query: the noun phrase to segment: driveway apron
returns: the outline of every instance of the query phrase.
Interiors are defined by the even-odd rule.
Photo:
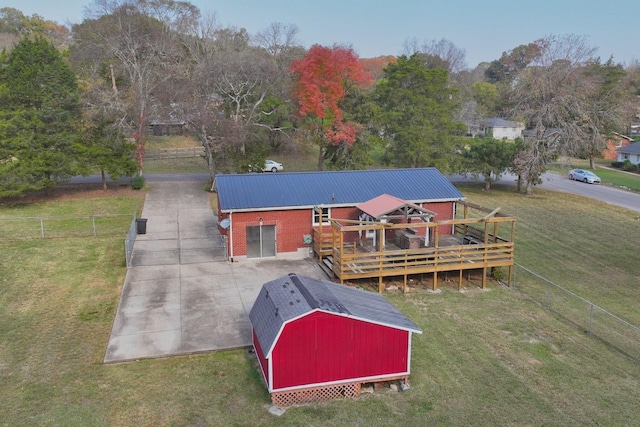
[[[146,196],[142,217],[147,219],[145,234],[138,234],[135,242],[131,266],[128,270],[104,359],[106,363],[189,354],[251,346],[251,330],[248,314],[263,283],[291,272],[319,278],[326,278],[314,261],[282,261],[270,260],[229,263],[226,258],[224,241],[218,230],[204,182],[196,181],[153,182]]]

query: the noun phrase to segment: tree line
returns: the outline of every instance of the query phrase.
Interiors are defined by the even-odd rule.
[[[300,46],[296,25],[273,23],[252,36],[245,29],[219,25],[214,15],[206,15],[190,3],[170,0],[94,0],[81,23],[65,28],[36,16],[28,17],[13,8],[0,8],[0,185],[0,198],[54,186],[73,176],[101,172],[105,189],[107,173],[113,178],[142,174],[149,121],[156,119],[184,121],[203,145],[210,174],[247,171],[249,165],[261,163],[270,154],[302,143],[317,145],[318,169],[364,169],[375,162],[397,167],[436,167],[445,173],[470,173],[484,176],[487,188],[508,168],[518,175],[519,191],[530,192],[548,165],[559,154],[593,160],[599,156],[612,132],[623,132],[637,112],[637,97],[640,93],[640,67],[601,61],[582,36],[549,36],[503,53],[501,57],[468,70],[464,62],[465,52],[446,40],[407,40],[402,56],[362,60],[350,46]],[[527,136],[512,142],[479,137],[475,131],[489,117],[504,117],[526,123]],[[559,129],[559,137],[547,138],[551,129]]]

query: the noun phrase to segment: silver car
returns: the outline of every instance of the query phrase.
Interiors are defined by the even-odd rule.
[[[580,169],[574,169],[569,171],[568,176],[570,180],[574,180],[581,181],[585,183],[589,183],[592,184],[597,183],[597,184],[601,183],[601,179],[597,175],[592,172],[588,170]]]

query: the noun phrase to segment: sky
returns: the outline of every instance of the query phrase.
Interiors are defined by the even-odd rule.
[[[481,62],[498,59],[503,52],[547,36],[571,34],[585,36],[589,46],[597,48],[597,53],[604,62],[612,56],[615,62],[627,65],[640,58],[639,34],[634,29],[634,18],[640,16],[640,0],[437,0],[202,0],[190,0],[204,14],[214,13],[218,23],[224,26],[243,27],[252,35],[273,23],[293,24],[298,27],[298,41],[307,48],[314,44],[330,46],[334,43],[351,46],[360,57],[367,58],[385,55],[403,55],[405,40],[416,39],[420,44],[424,41],[446,39],[465,51],[467,67],[473,68]],[[0,7],[12,7],[29,16],[36,14],[61,24],[82,22],[85,8],[93,1],[81,0],[67,0],[60,2],[48,0],[2,0]]]

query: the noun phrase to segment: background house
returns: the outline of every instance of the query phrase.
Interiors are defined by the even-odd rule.
[[[640,164],[640,141],[632,144],[618,148],[617,151],[617,160],[621,162],[627,160],[633,164]]]
[[[609,160],[617,160],[618,156],[618,149],[629,145],[633,142],[633,138],[617,133],[612,133],[614,134],[607,139],[607,146],[603,152],[603,158]]]
[[[421,333],[420,329],[381,295],[308,277],[291,274],[264,284],[250,312],[254,347],[264,379],[274,404],[281,406],[327,398],[357,396],[362,383],[396,380],[407,386],[411,356],[411,338],[413,333]]]
[[[313,228],[321,226],[329,228],[328,218],[352,220],[357,221],[362,211],[356,206],[383,194],[387,194],[418,206],[432,212],[438,221],[455,218],[455,202],[465,198],[436,168],[356,171],[338,171],[262,174],[245,174],[217,175],[214,184],[218,198],[218,216],[221,232],[227,238],[227,252],[230,259],[274,257],[283,258],[304,258],[310,255]]]
[[[522,136],[522,134],[525,128],[524,123],[520,122],[507,120],[503,118],[490,118],[484,122],[482,129],[485,136],[500,140],[504,139],[513,140]]]

